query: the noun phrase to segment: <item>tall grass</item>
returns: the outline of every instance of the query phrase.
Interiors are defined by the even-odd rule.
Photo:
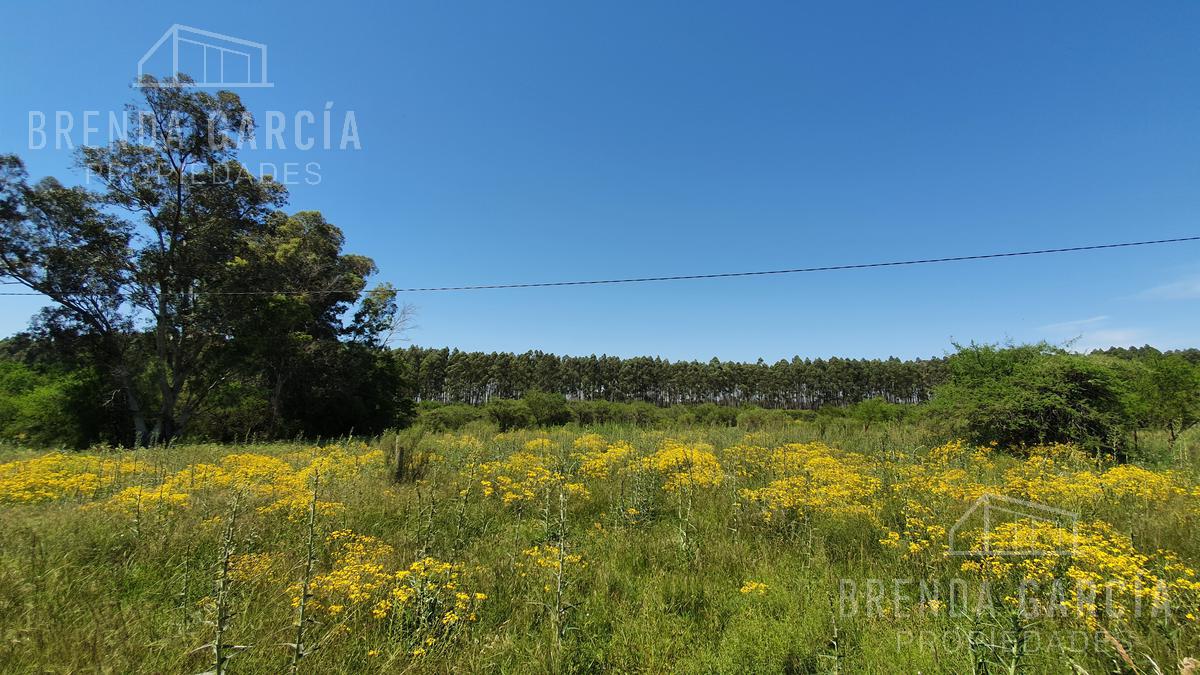
[[[1105,617],[1094,627],[1069,616],[1024,618],[1000,599],[988,610],[958,616],[917,601],[917,581],[970,577],[934,543],[913,556],[882,541],[896,531],[907,544],[918,513],[914,498],[930,510],[921,523],[948,528],[972,501],[913,491],[915,471],[944,482],[961,469],[965,483],[1013,492],[1012,473],[1032,465],[1024,455],[992,451],[984,461],[930,454],[941,441],[910,425],[871,426],[839,421],[821,426],[799,422],[748,434],[736,428],[645,430],[622,425],[499,434],[480,424],[454,434],[392,435],[366,442],[191,445],[126,453],[137,467],[102,464],[118,455],[93,452],[56,474],[29,465],[47,453],[13,448],[0,454],[0,672],[496,672],[1070,672],[1174,672],[1183,658],[1200,656],[1200,624],[1183,616],[1185,597],[1173,616]],[[1104,521],[1154,563],[1163,549],[1194,571],[1200,563],[1198,436],[1186,437],[1186,461],[1167,456],[1165,438],[1142,435],[1148,469],[1178,489],[1163,498],[1119,496],[1111,489],[1072,506],[1087,522]],[[830,486],[809,466],[803,493],[772,492],[800,505],[771,508],[762,490],[792,475],[775,460],[750,460],[791,443],[829,445],[829,472],[863,472],[877,487],[860,511],[847,501],[818,499]],[[1068,488],[1112,468],[1113,464],[1063,456],[1056,465]],[[587,472],[588,441],[601,454],[623,442],[634,450],[603,476]],[[876,613],[869,602],[872,581],[904,581],[912,599],[895,608],[890,585]],[[646,463],[670,442],[686,449],[684,465]],[[721,464],[718,478],[697,474],[696,454],[709,452]],[[502,475],[530,492],[505,502]],[[45,494],[34,500],[12,496],[40,480]],[[535,459],[506,474],[522,453]],[[355,583],[366,600],[351,599]]]

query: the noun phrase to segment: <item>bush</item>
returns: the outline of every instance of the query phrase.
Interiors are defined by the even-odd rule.
[[[704,403],[692,408],[690,412],[695,423],[703,425],[732,427],[737,424],[738,411],[733,408],[710,403]]]
[[[459,430],[467,424],[483,417],[484,413],[479,407],[463,404],[449,404],[423,409],[419,419],[429,430],[438,432]]]
[[[1102,360],[1073,354],[1043,344],[1003,348],[988,345],[964,347],[948,359],[951,380],[936,389],[931,409],[949,427],[978,444],[997,443],[1003,448],[1060,442],[1071,442],[1092,450],[1104,449],[1121,450],[1126,429],[1130,426],[1124,402],[1125,393],[1116,371]]]
[[[567,404],[568,409],[574,420],[581,425],[597,425],[622,421],[623,413],[621,406],[604,400],[596,400],[594,401],[572,401]]]
[[[236,379],[224,382],[214,388],[208,399],[209,408],[189,425],[187,435],[194,438],[222,442],[245,442],[252,438],[261,438],[269,436],[273,425],[283,427],[283,420],[276,418],[265,390],[250,383]]]
[[[737,414],[736,425],[749,431],[768,429],[777,429],[787,426],[791,421],[790,417],[785,411],[756,408],[750,408],[743,410]]]
[[[670,409],[664,409],[645,402],[618,403],[601,400],[593,401],[572,401],[568,403],[568,408],[574,420],[582,425],[595,425],[615,423],[624,423],[647,427],[655,426],[670,418]]]
[[[534,425],[534,418],[525,401],[505,399],[493,399],[485,405],[484,410],[485,416],[502,431],[507,431],[522,428],[527,428]]]
[[[863,423],[864,428],[868,428],[873,424],[903,421],[908,417],[913,410],[913,406],[889,403],[879,398],[871,398],[852,405],[845,409],[846,416]]]
[[[662,410],[650,403],[638,401],[624,405],[625,416],[622,421],[627,421],[639,426],[648,427],[658,425],[663,418]]]
[[[61,447],[82,448],[99,436],[98,421],[103,411],[100,404],[99,381],[90,368],[70,373],[41,371],[16,361],[0,359],[0,439],[43,447]]]
[[[538,391],[531,391],[526,393],[523,399],[535,423],[539,426],[559,426],[571,421],[572,417],[565,398],[560,394],[555,394]]]

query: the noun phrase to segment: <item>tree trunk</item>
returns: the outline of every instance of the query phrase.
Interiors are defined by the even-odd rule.
[[[277,373],[275,382],[270,397],[270,418],[266,427],[273,436],[278,430],[277,426],[280,422],[281,416],[281,402],[282,394],[286,377],[281,373]]]
[[[120,385],[124,392],[128,411],[131,416],[134,427],[133,445],[143,447],[149,444],[149,438],[145,415],[133,385],[133,380],[127,367],[121,365],[116,368],[116,375]]]

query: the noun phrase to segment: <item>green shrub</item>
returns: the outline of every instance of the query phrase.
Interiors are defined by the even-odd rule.
[[[527,404],[523,401],[506,399],[493,399],[485,405],[484,410],[486,417],[502,431],[532,427],[535,422]]]
[[[741,410],[737,415],[736,426],[751,431],[769,429],[777,429],[787,426],[791,421],[790,417],[785,411],[756,408],[750,408]]]
[[[429,407],[421,411],[419,419],[429,430],[437,432],[459,430],[467,424],[483,417],[484,413],[481,408],[465,404],[451,404]]]
[[[642,427],[650,427],[659,424],[663,418],[663,409],[646,402],[639,401],[625,404],[625,415],[622,421],[626,421]]]
[[[737,409],[712,403],[704,403],[694,407],[690,411],[694,422],[701,425],[733,427],[737,424],[738,413]]]
[[[0,439],[41,447],[83,447],[95,437],[97,421],[101,413],[96,377],[90,369],[67,373],[39,371],[17,361],[0,359]]]
[[[624,416],[622,406],[605,400],[596,400],[592,401],[570,401],[567,405],[568,409],[574,420],[581,425],[597,425],[617,422],[622,420]]]
[[[571,421],[572,417],[564,395],[535,391],[526,392],[523,400],[533,418],[535,424],[539,426],[559,426]]]
[[[950,430],[980,444],[995,443],[1008,448],[1056,442],[1072,442],[1090,449],[1122,450],[1124,437],[1131,424],[1125,404],[1126,388],[1115,369],[1102,360],[1070,353],[1042,344],[1002,348],[990,345],[959,346],[959,352],[949,358],[950,381],[936,389],[931,408]]]
[[[915,406],[890,403],[878,398],[871,398],[851,405],[844,409],[845,416],[863,423],[865,429],[872,425],[905,420],[915,410]]]

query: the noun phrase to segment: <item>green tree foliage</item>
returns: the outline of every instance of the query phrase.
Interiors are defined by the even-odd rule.
[[[757,408],[752,408],[738,412],[736,420],[736,426],[751,431],[779,429],[785,427],[790,423],[791,419],[785,411]]]
[[[363,293],[375,266],[369,258],[341,253],[343,234],[317,212],[281,213],[288,194],[281,184],[249,174],[237,159],[237,146],[253,132],[253,119],[235,94],[224,91],[211,94],[194,89],[188,77],[143,83],[146,129],[106,147],[82,147],[78,162],[101,188],[65,187],[50,177],[30,185],[20,159],[0,156],[0,274],[46,295],[54,305],[35,320],[35,332],[83,335],[96,369],[118,391],[131,427],[126,442],[169,442],[220,408],[248,433],[275,435],[288,433],[335,434],[354,428],[366,432],[395,422],[406,414],[399,393],[400,367],[381,350],[404,316],[388,286]]]
[[[1156,423],[1168,429],[1171,447],[1174,451],[1179,434],[1196,424],[1200,417],[1200,367],[1193,365],[1181,356],[1169,355],[1152,359],[1147,365],[1149,385],[1146,390],[1150,392],[1151,425]]]
[[[60,446],[77,447],[86,442],[84,436],[91,422],[77,404],[94,388],[94,378],[86,371],[63,373],[40,372],[17,361],[6,359],[0,361],[0,439],[53,447]]]
[[[625,406],[603,400],[593,401],[570,401],[568,405],[574,419],[582,425],[595,425],[606,424],[623,421],[630,421],[625,419]]]
[[[561,425],[571,421],[572,417],[565,398],[562,394],[553,394],[534,390],[526,393],[523,399],[535,423],[540,426],[548,426]]]
[[[863,423],[864,429],[868,429],[873,425],[883,424],[903,420],[912,408],[890,402],[877,398],[871,398],[847,407],[848,416]]]
[[[506,431],[533,426],[534,419],[525,401],[505,399],[493,399],[487,403],[484,409],[487,419],[497,426],[502,431]]]
[[[698,424],[708,426],[735,426],[738,418],[738,413],[736,409],[711,403],[704,403],[689,409],[690,417]]]
[[[919,403],[927,400],[935,386],[944,380],[944,361],[940,359],[902,361],[898,359],[784,359],[773,364],[718,361],[672,361],[648,357],[620,358],[612,356],[560,356],[532,350],[521,354],[468,352],[443,348],[432,349],[413,346],[395,353],[414,381],[413,394],[421,400],[482,404],[493,398],[520,398],[532,390],[561,395],[570,401],[647,402],[658,406],[710,403],[728,406],[752,405],[766,408],[815,409],[829,405],[847,405],[875,397],[889,403]],[[596,407],[596,414],[604,418],[603,409]]]
[[[1127,406],[1127,389],[1117,370],[1101,359],[1069,353],[1045,344],[1003,348],[991,345],[958,346],[958,351],[948,359],[949,381],[936,390],[931,407],[944,422],[977,443],[996,443],[1003,447],[1018,447],[1043,443],[1074,442],[1088,448],[1119,450],[1130,421]]]
[[[479,407],[463,404],[438,404],[422,404],[420,412],[420,419],[425,426],[431,430],[439,432],[459,430],[468,424],[483,417],[483,412]]]
[[[853,420],[861,423],[863,430],[869,430],[872,426],[905,420],[912,416],[917,407],[909,405],[890,403],[878,398],[872,398],[846,406],[826,406],[816,411],[813,419],[825,422],[835,419]]]
[[[1200,421],[1200,366],[1195,365],[1181,354],[1163,354],[1156,352],[1145,354],[1132,363],[1131,373],[1132,389],[1130,397],[1130,415],[1137,427],[1167,429],[1169,449],[1174,451],[1180,434]]]

